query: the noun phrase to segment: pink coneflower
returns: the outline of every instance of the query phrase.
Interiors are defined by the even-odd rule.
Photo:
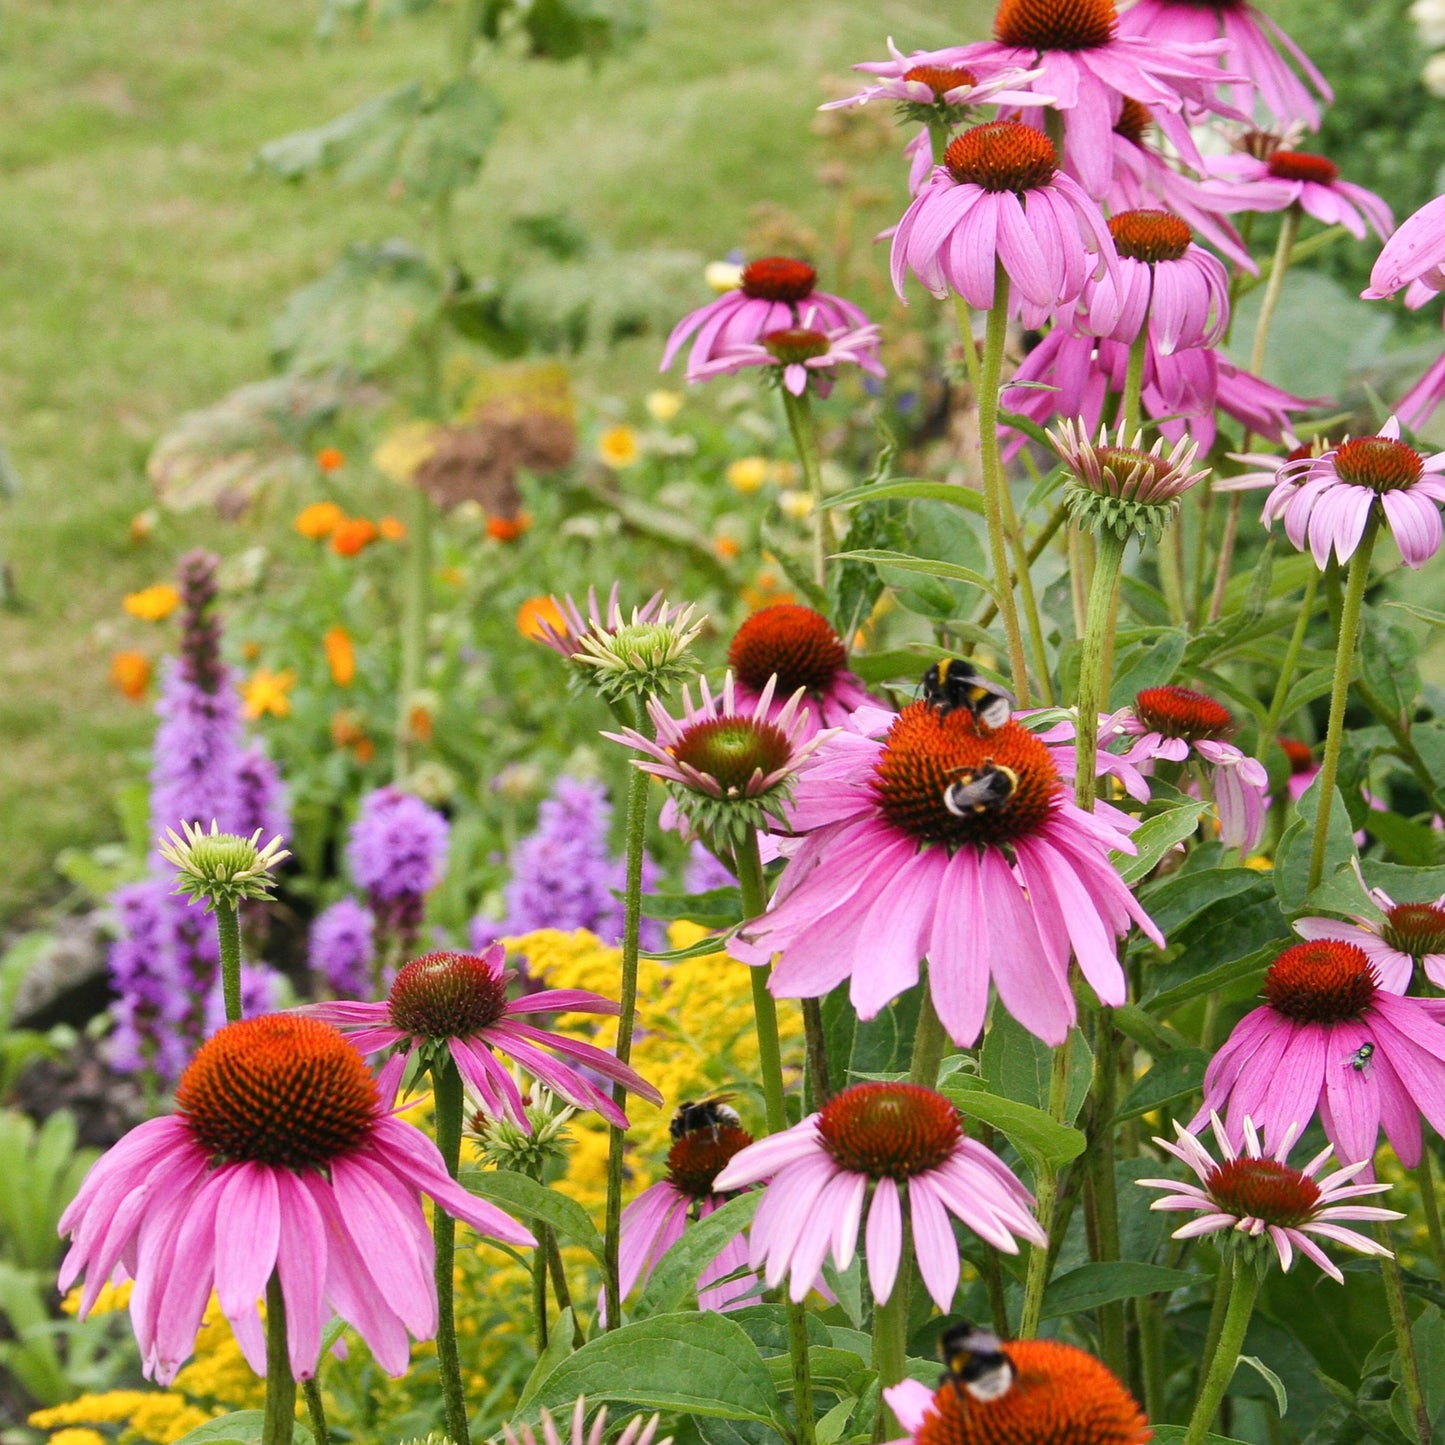
[[[1039,326],[1058,306],[1074,303],[1088,278],[1115,267],[1114,250],[1104,218],[1080,186],[1059,169],[1054,146],[1042,132],[1015,121],[994,121],[966,130],[949,143],[943,160],[907,209],[894,234],[890,261],[893,284],[902,298],[906,273],[911,269],[936,297],[953,291],[977,309],[988,309],[994,302],[996,263],[1001,263],[1010,281],[1010,313],[1018,315],[1026,326]]]
[[[1406,993],[1418,963],[1432,983],[1445,988],[1445,894],[1431,902],[1397,903],[1381,888],[1366,889],[1367,895],[1382,916],[1351,915],[1352,922],[1314,916],[1298,918],[1292,926],[1306,940],[1339,939],[1359,947],[1370,960],[1381,987],[1392,993]]]
[[[684,317],[672,331],[665,347],[660,370],[667,371],[684,342],[695,335],[685,374],[690,382],[699,379],[702,366],[729,349],[756,343],[765,335],[804,325],[804,315],[812,311],[815,325],[825,333],[868,327],[868,319],[857,306],[847,300],[816,289],[816,271],[810,264],[793,258],[771,257],[752,261],[743,268],[741,285]]]
[[[1387,203],[1364,187],[1339,179],[1339,168],[1325,156],[1278,148],[1264,158],[1244,152],[1206,159],[1208,177],[1201,187],[1216,208],[1223,211],[1279,211],[1297,203],[1305,213],[1326,225],[1339,224],[1358,239],[1364,239],[1368,223],[1383,240],[1393,230],[1393,215]]]
[[[1271,117],[1282,127],[1300,122],[1317,131],[1322,117],[1316,97],[1328,104],[1333,98],[1332,90],[1309,58],[1274,20],[1246,0],[1213,0],[1213,4],[1193,0],[1139,0],[1120,15],[1120,31],[1163,41],[1196,45],[1222,37],[1227,43],[1218,60],[1223,67],[1247,78],[1230,86],[1243,110],[1251,112],[1256,92]],[[1304,75],[1304,81],[1295,73],[1291,59]]]
[[[813,609],[799,604],[782,603],[763,608],[749,616],[736,632],[728,649],[728,665],[734,676],[737,705],[741,710],[755,706],[773,676],[777,678],[767,716],[773,722],[800,688],[804,692],[797,716],[806,721],[806,738],[825,728],[842,725],[860,705],[881,706],[847,665],[847,650],[826,618]]]
[[[577,1398],[573,1408],[569,1432],[564,1441],[550,1413],[544,1408],[539,1413],[539,1422],[542,1436],[541,1445],[601,1445],[605,1437],[608,1413],[605,1406],[599,1410],[590,1428],[586,1425],[586,1397]],[[652,1417],[634,1416],[611,1445],[652,1445],[659,1419],[655,1413]],[[529,1425],[523,1423],[515,1434],[510,1424],[503,1424],[503,1435],[509,1445],[539,1445],[536,1434]],[[671,1436],[659,1441],[656,1445],[671,1445]]]
[[[1086,284],[1079,304],[1079,329],[1126,344],[1134,342],[1147,322],[1150,340],[1159,356],[1168,356],[1176,350],[1213,345],[1222,337],[1229,323],[1229,281],[1222,262],[1192,242],[1189,226],[1182,219],[1159,210],[1135,209],[1116,214],[1107,222],[1118,257],[1118,269]]]
[[[830,393],[838,366],[854,364],[878,378],[887,375],[877,355],[880,342],[879,328],[872,324],[821,329],[817,311],[810,307],[800,324],[763,333],[755,340],[716,345],[708,361],[690,365],[686,379],[694,384],[751,367],[767,368],[776,374],[777,382],[795,396],[801,396],[811,383],[821,397]]]
[[[1230,1139],[1239,1139],[1243,1118],[1252,1118],[1273,1139],[1292,1125],[1305,1126],[1318,1110],[1326,1133],[1346,1163],[1371,1159],[1381,1126],[1404,1165],[1414,1167],[1421,1157],[1421,1112],[1438,1132],[1445,1124],[1445,1002],[1398,995],[1384,986],[1368,955],[1356,945],[1336,939],[1299,943],[1280,954],[1266,974],[1263,1005],[1244,1017],[1213,1059],[1204,1079],[1204,1105],[1190,1127],[1197,1127],[1212,1110],[1225,1110]]]
[[[895,997],[918,982],[920,960],[927,954],[929,990],[940,1018],[957,1044],[971,1045],[981,1033],[992,978],[1004,1007],[1027,1028],[1051,1044],[1061,1043],[1076,1015],[1067,975],[1071,951],[1101,1000],[1122,1001],[1126,990],[1114,942],[1136,921],[1152,940],[1163,940],[1108,860],[1108,850],[1135,851],[1127,835],[1133,822],[1106,805],[1086,814],[1067,800],[1049,747],[1016,721],[988,730],[965,708],[947,713],[922,700],[897,715],[882,741],[845,730],[824,738],[812,763],[799,777],[787,821],[800,836],[767,914],[743,924],[728,950],[744,962],[763,965],[782,952],[769,986],[780,997],[818,997],[848,979],[852,1004],[862,1018],[872,1018]]]
[[[625,1298],[636,1285],[646,1279],[691,1222],[708,1216],[734,1195],[716,1188],[717,1176],[734,1157],[753,1143],[753,1136],[730,1120],[716,1123],[707,1122],[677,1134],[667,1157],[667,1176],[642,1192],[622,1212],[619,1251],[620,1293]],[[756,1289],[755,1276],[730,1277],[747,1265],[747,1247],[740,1234],[704,1269],[698,1280],[698,1301],[700,1309],[722,1311],[740,1306]]]
[[[538,610],[533,619],[535,630],[529,634],[565,658],[571,659],[582,651],[582,640],[590,634],[617,631],[630,622],[619,604],[620,583],[613,582],[605,606],[600,605],[595,587],[588,587],[586,615],[571,596],[551,597],[550,601],[556,609],[556,618]],[[682,612],[683,608],[668,608],[662,592],[658,591],[639,607],[634,608],[630,619],[631,625],[667,622]]]
[[[493,1049],[506,1054],[566,1103],[595,1111],[617,1127],[627,1128],[627,1117],[604,1092],[568,1062],[550,1057],[553,1052],[613,1081],[652,1104],[661,1104],[662,1096],[651,1084],[605,1049],[524,1023],[525,1015],[567,1012],[617,1016],[619,1004],[584,990],[546,990],[508,1001],[504,947],[496,943],[481,954],[437,952],[413,960],[400,970],[385,1002],[326,1001],[307,1005],[298,1011],[336,1026],[365,1054],[395,1049],[382,1074],[383,1083],[395,1092],[408,1062],[419,1052],[446,1048],[462,1077],[490,1114],[508,1119],[525,1132],[529,1127],[524,1102],[508,1069],[494,1056]]]
[[[1290,774],[1287,784],[1287,790],[1292,801],[1298,802],[1313,782],[1320,770],[1320,764],[1309,744],[1297,739],[1282,737],[1276,739],[1289,762]]]
[[[252,1370],[266,1374],[266,1347],[257,1305],[273,1272],[278,1274],[286,1311],[291,1373],[299,1380],[314,1375],[325,1320],[334,1312],[355,1328],[388,1374],[403,1375],[409,1364],[408,1332],[420,1341],[436,1334],[438,1314],[432,1271],[433,1242],[419,1200],[422,1193],[487,1236],[515,1245],[535,1245],[531,1234],[492,1205],[471,1196],[450,1179],[438,1149],[419,1129],[390,1116],[361,1057],[335,1030],[317,1020],[282,1014],[229,1024],[200,1047],[178,1083],[177,1114],[141,1123],[94,1166],[59,1222],[73,1240],[58,1279],[62,1292],[86,1273],[79,1315],[86,1316],[104,1285],[120,1270],[135,1281],[129,1307],[146,1375],[168,1385],[192,1351],[212,1289]]]
[[[817,1114],[740,1152],[716,1178],[718,1189],[736,1189],[768,1180],[750,1231],[750,1263],[755,1269],[766,1264],[765,1282],[772,1289],[790,1275],[789,1297],[800,1302],[821,1280],[823,1259],[831,1251],[837,1269],[849,1268],[862,1226],[870,1285],[877,1303],[888,1301],[900,1269],[906,1212],[919,1270],[930,1296],[946,1313],[959,1280],[959,1255],[948,1216],[953,1215],[994,1248],[1017,1254],[1016,1236],[1042,1246],[1047,1240],[1032,1217],[1032,1196],[999,1159],[980,1144],[964,1136],[956,1106],[933,1090],[906,1083],[861,1083],[840,1091]]]
[[[1405,1217],[1396,1211],[1349,1202],[1388,1190],[1389,1184],[1353,1182],[1369,1163],[1360,1159],[1318,1180],[1318,1172],[1330,1161],[1334,1150],[1328,1146],[1301,1169],[1287,1165],[1287,1155],[1301,1128],[1293,1123],[1269,1135],[1274,1146],[1266,1153],[1253,1121],[1245,1117],[1241,1127],[1243,1150],[1237,1152],[1217,1113],[1209,1115],[1221,1162],[1216,1162],[1195,1134],[1175,1121],[1177,1144],[1155,1137],[1153,1142],[1188,1166],[1200,1180],[1199,1185],[1166,1179],[1140,1179],[1140,1186],[1169,1191],[1149,1206],[1155,1211],[1192,1210],[1200,1214],[1172,1233],[1177,1240],[1229,1231],[1253,1238],[1269,1237],[1283,1270],[1290,1270],[1296,1249],[1341,1284],[1344,1276],[1315,1241],[1325,1238],[1366,1255],[1389,1257],[1390,1250],[1339,1222],[1388,1221]]]
[[[1256,847],[1263,833],[1268,803],[1268,776],[1264,765],[1224,739],[1233,726],[1232,714],[1214,699],[1194,689],[1169,685],[1140,691],[1131,713],[1121,714],[1122,732],[1135,738],[1125,757],[1147,772],[1158,758],[1182,764],[1194,754],[1211,767],[1211,784],[1219,820],[1221,841],[1228,847],[1249,851]]]
[[[1416,310],[1434,294],[1445,289],[1445,195],[1435,198],[1408,217],[1386,241],[1372,268],[1369,286],[1361,293],[1362,299],[1384,299],[1407,287],[1406,304]]]
[[[1265,453],[1228,453],[1230,460],[1244,465],[1247,470],[1230,476],[1216,476],[1212,484],[1213,490],[1224,492],[1271,489],[1280,481],[1280,469],[1288,463],[1320,456],[1328,447],[1328,443],[1323,437],[1316,437],[1309,442],[1293,448],[1284,456]]]
[[[1170,119],[1170,138],[1185,152],[1192,148],[1181,113],[1186,100],[1201,109],[1235,113],[1216,98],[1215,90],[1222,80],[1233,78],[1219,69],[1218,58],[1228,43],[1222,40],[1190,45],[1168,44],[1152,38],[1120,33],[1113,0],[1001,0],[995,19],[993,41],[963,45],[956,50],[957,64],[1004,64],[1042,71],[1032,88],[1055,97],[1054,106],[1063,113],[1065,149],[1087,192],[1096,198],[1104,196],[1111,179],[1110,133],[1127,98],[1137,99]]]
[[[1122,720],[1117,714],[1099,716],[1096,751],[1096,778],[1115,777],[1126,793],[1140,803],[1147,803],[1151,795],[1149,778],[1125,758],[1109,750],[1110,743],[1124,736]],[[1074,717],[1065,717],[1036,734],[1048,746],[1061,779],[1072,787],[1076,776],[1076,723]],[[1028,714],[1016,714],[1023,722]]]
[[[1268,527],[1282,514],[1288,539],[1299,550],[1310,549],[1318,567],[1324,569],[1332,550],[1342,564],[1356,551],[1376,502],[1407,566],[1418,569],[1438,551],[1443,537],[1439,505],[1445,497],[1445,452],[1424,456],[1400,440],[1400,421],[1392,415],[1377,435],[1348,439],[1316,458],[1305,457],[1284,465],[1260,515]]]

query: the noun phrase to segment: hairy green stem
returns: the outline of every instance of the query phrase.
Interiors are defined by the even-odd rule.
[[[470,1445],[469,1427],[456,1334],[454,1309],[455,1219],[439,1205],[435,1205],[433,1219],[435,1250],[434,1274],[438,1301],[438,1327],[436,1346],[448,1436],[455,1445]],[[459,1170],[463,1113],[462,1080],[449,1052],[442,1050],[431,1065],[436,1143],[450,1176],[455,1180]]]
[[[1420,1445],[1431,1445],[1433,1435],[1430,1417],[1426,1405],[1399,1263],[1391,1251],[1380,1261],[1388,1306],[1402,1368],[1402,1379],[1411,1413],[1415,1423]],[[1379,1221],[1375,1231],[1378,1242],[1388,1250],[1392,1249],[1388,1221]]]
[[[1034,540],[1027,545],[1024,554],[1027,564],[1032,565],[1045,550],[1068,518],[1068,504],[1061,501],[1055,507]],[[998,602],[990,596],[977,616],[978,626],[987,627],[998,614]],[[1011,575],[1011,584],[1017,581],[1016,576]]]
[[[874,1442],[896,1439],[904,1433],[882,1394],[883,1390],[899,1383],[905,1376],[912,1250],[909,1227],[905,1216],[901,1266],[891,1294],[886,1302],[874,1301],[872,1329],[872,1363],[878,1377],[880,1395],[873,1437]]]
[[[313,1378],[303,1382],[301,1387],[306,1406],[315,1445],[330,1445],[330,1434],[318,1380]]]
[[[1341,612],[1328,726],[1317,786],[1319,791],[1307,889],[1312,892],[1322,879],[1328,840],[1328,832],[1343,737],[1349,686],[1355,665],[1355,654],[1364,596],[1368,581],[1372,554],[1380,523],[1380,508],[1378,501],[1372,505],[1363,536],[1349,563],[1347,583]]]
[[[1156,1421],[1161,1418],[1165,1407],[1167,1387],[1164,1339],[1164,1319],[1158,1296],[1138,1297],[1135,1304],[1146,1416]]]
[[[1128,447],[1134,445],[1134,438],[1141,425],[1141,397],[1148,336],[1148,317],[1147,312],[1138,334],[1130,344],[1127,360],[1125,383],[1117,415],[1117,423],[1122,435],[1122,445]]]
[[[625,827],[625,857],[624,922],[618,1028],[615,1053],[619,1063],[629,1064],[635,1020],[645,834],[647,820],[649,775],[634,767],[629,778]],[[619,1264],[621,1202],[625,1129],[610,1126],[604,1234],[604,1290],[607,1330],[618,1328],[622,1322]],[[614,1084],[613,1099],[620,1109],[626,1101],[622,1084]],[[638,706],[639,727],[646,727],[646,710]]]
[[[811,514],[814,582],[821,588],[825,587],[827,558],[831,543],[831,514],[824,509],[820,456],[816,419],[812,411],[810,395],[807,390],[796,396],[785,387],[781,391],[788,424],[813,503]]]
[[[1184,1438],[1184,1445],[1202,1445],[1235,1372],[1260,1285],[1260,1277],[1256,1264],[1237,1253],[1232,1289],[1214,1353],[1208,1360],[1203,1384]]]
[[[1413,1173],[1421,1193],[1422,1205],[1438,1279],[1445,1283],[1445,1232],[1443,1232],[1434,1180],[1433,1162],[1428,1140],[1423,1147],[1420,1165]]]
[[[833,1092],[827,1055],[826,1036],[820,999],[801,999],[801,1009],[804,1025],[808,1105],[810,1112],[819,1109],[831,1098]]]
[[[1210,1316],[1207,1327],[1204,1351],[1200,1359],[1199,1379],[1201,1387],[1208,1362],[1212,1360],[1217,1349],[1233,1287],[1234,1275],[1231,1257],[1226,1253],[1221,1259],[1217,1275]]]
[[[266,1286],[266,1351],[267,1371],[261,1445],[291,1445],[294,1429],[296,1383],[292,1375],[289,1357],[285,1307],[278,1275],[273,1272]]]
[[[1019,1338],[1028,1339],[1036,1337],[1040,1321],[1044,1294],[1048,1281],[1052,1249],[1046,1246],[1031,1246],[1026,1271],[1024,1296],[1019,1327]],[[1062,1044],[1054,1050],[1049,1093],[1049,1114],[1056,1122],[1066,1123],[1068,1089],[1072,1035],[1072,1030]],[[1035,1214],[1041,1230],[1051,1240],[1058,1200],[1058,1170],[1052,1162],[1041,1162],[1037,1171]]]
[[[545,1240],[547,1263],[559,1312],[570,1310],[573,1304],[555,1231],[547,1229]],[[585,1336],[580,1322],[574,1312],[573,1319],[573,1349],[580,1349],[585,1342]]]
[[[1115,1161],[1114,1116],[1117,1095],[1119,1038],[1110,1007],[1100,1008],[1095,1036],[1095,1094],[1089,1132],[1088,1164],[1091,1184],[1087,1202],[1093,1217],[1094,1260],[1111,1263],[1121,1258]],[[1101,1358],[1121,1379],[1128,1373],[1123,1302],[1115,1300],[1100,1307]]]
[[[999,609],[1004,625],[1013,688],[1021,707],[1029,706],[1029,684],[1021,628],[1013,594],[1006,544],[1003,496],[1007,483],[1003,468],[998,435],[999,394],[1007,333],[1010,280],[1001,262],[995,268],[994,304],[989,309],[982,365],[978,404],[984,504],[993,576],[998,592]]]
[[[544,1223],[536,1225],[537,1247],[533,1255],[531,1272],[532,1300],[537,1352],[539,1357],[547,1351],[549,1341],[547,1275],[547,1246],[551,1231]]]
[[[1109,646],[1110,622],[1127,542],[1107,526],[1098,533],[1098,554],[1088,599],[1087,613],[1080,651],[1079,693],[1077,701],[1075,802],[1081,809],[1092,811],[1097,787],[1096,761],[1099,714],[1107,708],[1109,688]]]
[[[919,1015],[914,1036],[909,1075],[909,1082],[932,1089],[936,1086],[942,1059],[947,1047],[948,1038],[932,1000],[928,984],[926,980],[922,986]]]
[[[242,1019],[241,970],[241,951],[238,909],[234,904],[218,903],[214,909],[219,942],[220,968],[226,1022],[232,1023]]]

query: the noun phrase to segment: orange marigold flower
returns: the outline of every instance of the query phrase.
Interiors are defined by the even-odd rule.
[[[316,455],[316,463],[323,472],[330,472],[338,470],[345,465],[345,454],[336,447],[328,446],[320,449]]]
[[[735,538],[725,535],[719,535],[714,538],[712,544],[715,554],[724,561],[733,561],[740,555],[741,545]]]
[[[298,514],[293,524],[296,531],[309,540],[318,541],[330,536],[346,519],[343,509],[332,500],[310,504]]]
[[[422,745],[429,744],[433,737],[433,711],[427,703],[419,701],[410,706],[407,713],[407,730],[411,741]]]
[[[406,538],[407,528],[404,522],[392,515],[387,515],[380,518],[378,522],[378,529],[381,537],[385,540],[398,543]]]
[[[135,651],[121,651],[112,656],[110,671],[111,680],[116,689],[131,701],[140,701],[147,692],[152,674],[152,666],[149,659],[143,654]]]
[[[375,541],[380,533],[375,523],[365,518],[350,518],[341,522],[332,533],[330,544],[333,551],[342,557],[354,557]]]
[[[323,641],[328,664],[334,684],[344,688],[350,686],[355,679],[356,665],[355,652],[351,637],[344,627],[336,625],[329,628],[324,635]]]
[[[290,691],[297,678],[291,668],[275,672],[260,666],[241,686],[244,716],[253,722],[268,713],[278,717],[288,716],[291,711]]]
[[[555,600],[551,596],[539,595],[527,599],[518,610],[516,617],[516,628],[521,635],[532,640],[544,641],[546,635],[543,624],[550,624],[556,631],[566,633],[568,626],[567,620]]]
[[[641,458],[641,448],[637,432],[630,426],[620,424],[604,429],[597,439],[597,456],[606,466],[614,470],[621,470],[634,464]]]
[[[521,512],[514,518],[507,518],[495,515],[489,515],[486,522],[486,532],[488,536],[501,542],[517,541],[530,527],[532,519],[529,513]]]
[[[160,621],[167,617],[179,606],[181,598],[176,587],[168,583],[158,583],[124,597],[122,606],[128,614],[146,621]]]

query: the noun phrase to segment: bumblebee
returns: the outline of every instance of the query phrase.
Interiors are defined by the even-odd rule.
[[[678,1140],[688,1134],[710,1128],[715,1138],[718,1130],[726,1126],[740,1127],[740,1115],[725,1101],[731,1098],[730,1094],[697,1101],[682,1101],[669,1124],[671,1139]]]
[[[977,723],[990,729],[1000,728],[1010,720],[1016,700],[1005,689],[982,678],[968,661],[944,657],[929,668],[922,678],[922,695],[943,717],[961,708],[969,711]]]
[[[1003,1350],[998,1336],[967,1323],[962,1323],[945,1330],[940,1339],[940,1351],[947,1368],[940,1382],[941,1386],[951,1382],[956,1390],[982,1402],[996,1400],[1007,1393],[1014,1381],[1015,1367]]]
[[[950,813],[960,817],[968,817],[1003,807],[1012,797],[1019,785],[1018,775],[1011,769],[988,758],[977,772],[960,770],[960,778],[945,789],[943,796],[944,805]]]
[[[1357,1072],[1363,1073],[1367,1067],[1376,1047],[1373,1042],[1364,1042],[1346,1063]]]

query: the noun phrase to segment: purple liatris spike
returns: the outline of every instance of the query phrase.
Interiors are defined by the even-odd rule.
[[[119,1073],[151,1071],[167,1082],[178,1077],[188,1053],[179,1025],[178,1009],[185,999],[177,974],[173,935],[173,904],[166,881],[147,879],[119,888],[111,897],[118,934],[109,951],[110,980],[117,999],[111,1008],[116,1025],[110,1041],[111,1064]]]
[[[291,824],[287,795],[276,765],[259,744],[251,744],[236,759],[235,778],[237,793],[237,833],[247,838],[259,830],[265,841],[278,836],[284,839],[290,838]]]
[[[422,921],[425,895],[444,877],[450,827],[445,817],[418,798],[391,786],[375,790],[364,798],[349,835],[347,856],[354,881],[366,891],[379,928],[397,935],[408,945],[414,941]]]
[[[308,947],[308,966],[315,980],[324,981],[326,988],[337,998],[363,998],[368,995],[373,957],[375,920],[370,910],[352,898],[346,897],[329,906],[312,922]]]

